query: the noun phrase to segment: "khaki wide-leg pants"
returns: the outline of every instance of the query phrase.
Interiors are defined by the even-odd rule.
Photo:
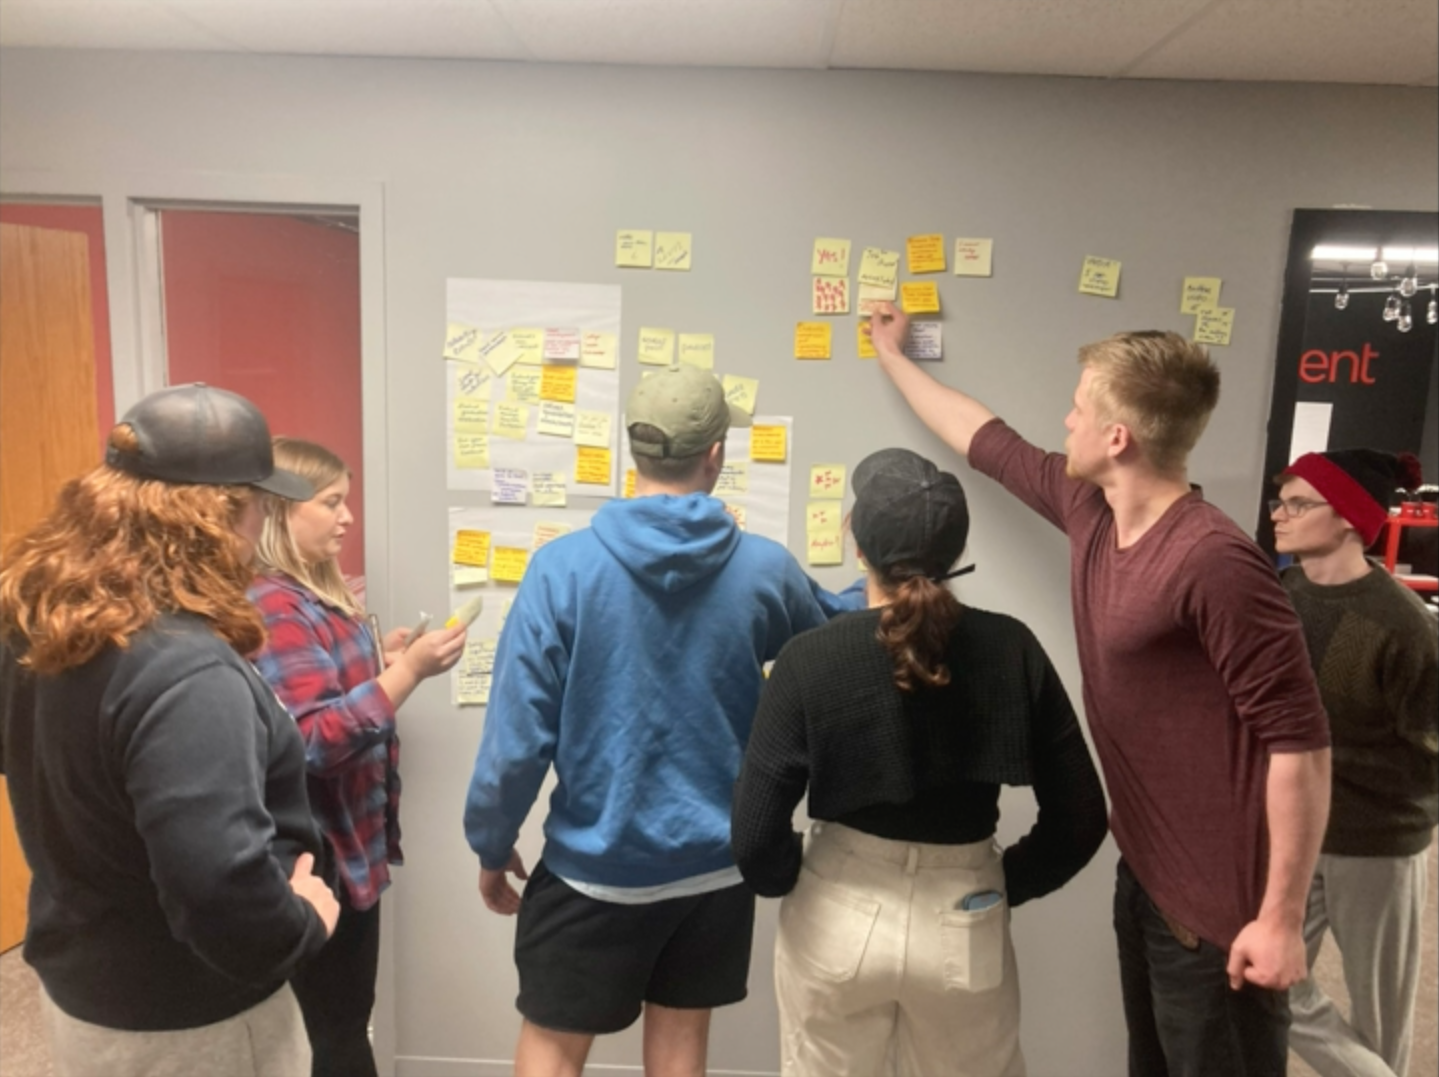
[[[1019,991],[1006,902],[973,912],[957,908],[966,894],[1005,888],[999,852],[992,840],[955,847],[884,840],[832,823],[814,823],[808,838],[800,880],[782,903],[776,954],[776,983],[780,1015],[783,1077],[874,1077],[891,1072],[906,1077],[1023,1077],[1025,1070],[1019,1042]]]

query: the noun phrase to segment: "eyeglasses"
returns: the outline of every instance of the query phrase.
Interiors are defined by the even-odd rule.
[[[1287,518],[1296,518],[1301,516],[1310,509],[1329,504],[1323,501],[1314,501],[1294,498],[1286,500],[1270,499],[1267,503],[1271,515],[1282,513]]]

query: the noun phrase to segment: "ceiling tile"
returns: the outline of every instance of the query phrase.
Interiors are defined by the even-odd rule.
[[[1227,0],[1126,72],[1133,77],[1399,84],[1432,84],[1439,61],[1439,6],[1432,0]]]
[[[8,47],[32,47],[213,50],[225,46],[183,18],[175,16],[151,0],[3,0],[0,4],[0,43]]]
[[[161,0],[172,12],[190,19],[239,50],[254,52],[507,60],[530,59],[504,19],[487,0]]]
[[[839,5],[837,0],[566,0],[494,0],[533,57],[543,61],[658,65],[781,67],[825,67],[831,24]]]
[[[846,0],[831,57],[832,67],[923,69],[1073,75],[1108,77],[1116,74],[1146,50],[1205,9],[1214,0]]]

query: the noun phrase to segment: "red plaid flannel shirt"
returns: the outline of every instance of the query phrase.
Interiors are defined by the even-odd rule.
[[[292,578],[279,574],[258,576],[248,592],[264,619],[268,640],[253,662],[295,719],[306,746],[310,807],[335,853],[338,870],[355,909],[372,908],[389,882],[388,864],[402,864],[398,815],[400,788],[395,709],[376,680],[380,667],[378,644],[364,622],[332,606]]]

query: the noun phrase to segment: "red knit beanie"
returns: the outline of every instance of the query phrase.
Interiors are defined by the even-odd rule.
[[[1422,484],[1422,476],[1419,461],[1409,452],[1398,455],[1370,449],[1349,449],[1301,455],[1280,476],[1294,475],[1310,483],[1342,518],[1354,526],[1366,547],[1373,543],[1387,518],[1390,501],[1396,489],[1412,490]]]

